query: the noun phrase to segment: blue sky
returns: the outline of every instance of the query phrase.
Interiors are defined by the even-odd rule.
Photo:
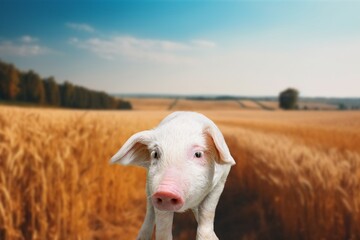
[[[359,97],[360,81],[360,1],[214,1],[175,1],[171,0],[155,1],[93,1],[77,0],[73,1],[47,0],[38,1],[0,0],[2,12],[0,16],[0,59],[13,63],[23,70],[34,69],[44,77],[52,75],[60,82],[68,80],[76,84],[113,93],[213,94],[224,94],[254,96],[275,95],[287,87],[296,87],[303,96],[318,96]]]

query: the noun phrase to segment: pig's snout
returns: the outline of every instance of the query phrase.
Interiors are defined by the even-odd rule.
[[[183,198],[180,194],[175,191],[171,191],[170,189],[163,188],[159,188],[157,192],[152,196],[152,200],[154,207],[162,211],[176,211],[180,209],[184,204],[184,202]]]

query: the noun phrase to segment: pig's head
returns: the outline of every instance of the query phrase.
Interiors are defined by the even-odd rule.
[[[126,165],[136,165],[144,167],[148,169],[147,184],[147,193],[155,207],[160,210],[181,212],[198,205],[209,192],[222,173],[221,168],[235,164],[226,144],[222,134],[213,122],[201,114],[190,112],[175,112],[164,119],[157,128],[137,133],[130,137],[118,152],[112,157],[111,162]]]

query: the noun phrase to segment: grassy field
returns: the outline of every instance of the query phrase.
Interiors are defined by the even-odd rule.
[[[175,99],[157,98],[130,98],[125,100],[130,101],[134,110],[169,110],[170,106],[174,103]]]
[[[110,166],[107,161],[133,133],[154,127],[170,111],[80,111],[70,110],[10,107],[0,106],[0,239],[134,239],[141,225],[145,212],[145,170],[134,167]],[[201,111],[216,122],[224,134],[232,154],[237,162],[231,172],[217,210],[215,229],[220,239],[360,239],[360,112],[245,111],[239,106],[239,110],[220,111],[216,110]],[[175,239],[195,239],[196,224],[190,213],[176,215],[173,233]]]
[[[124,100],[131,102],[134,110],[170,110],[174,111],[179,110],[195,110],[199,111],[206,110],[271,110],[280,110],[278,101],[273,101],[269,100],[265,101],[251,100],[193,100],[187,99],[165,98],[128,98]],[[339,106],[332,104],[317,102],[299,101],[298,105],[299,109],[306,110],[337,110]]]
[[[230,100],[192,100],[180,99],[172,106],[171,110],[175,111],[179,111],[188,110],[193,111],[198,110],[196,111],[213,110],[236,110],[240,109],[240,105],[236,102],[238,101]]]

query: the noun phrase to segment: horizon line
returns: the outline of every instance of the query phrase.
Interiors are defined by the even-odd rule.
[[[250,99],[263,98],[277,98],[280,96],[276,95],[259,95],[249,96],[245,95],[227,94],[186,94],[178,93],[180,94],[170,93],[117,93],[107,93],[110,95],[120,97],[132,97],[147,98],[145,97],[153,98],[157,97],[164,98],[211,98],[215,99],[218,98],[231,98],[235,99],[246,98]],[[306,98],[311,99],[355,99],[360,100],[360,96],[305,96],[301,96],[300,94],[299,98],[302,99]]]

